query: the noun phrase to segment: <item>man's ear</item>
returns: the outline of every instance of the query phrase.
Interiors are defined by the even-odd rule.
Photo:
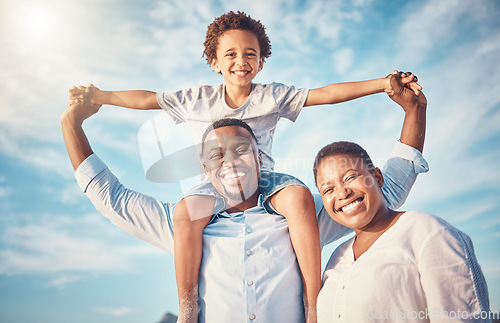
[[[217,73],[221,73],[221,70],[219,66],[218,65],[217,60],[218,59],[214,58],[212,60],[211,66],[213,70]]]
[[[384,179],[381,171],[380,168],[376,167],[373,172],[375,178],[379,187],[383,187],[384,183]]]
[[[203,170],[206,177],[207,176],[208,178],[208,168],[206,164],[207,163],[202,163]]]

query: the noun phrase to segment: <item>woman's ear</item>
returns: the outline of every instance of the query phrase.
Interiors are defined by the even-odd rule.
[[[380,168],[376,167],[373,172],[374,176],[377,181],[379,187],[383,187],[384,183],[384,179],[381,171]]]

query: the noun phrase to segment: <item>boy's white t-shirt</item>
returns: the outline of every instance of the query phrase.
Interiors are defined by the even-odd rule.
[[[189,126],[193,135],[195,143],[201,143],[202,136],[206,129],[215,121],[225,118],[234,118],[243,120],[251,127],[257,139],[259,148],[262,152],[263,169],[274,170],[274,161],[271,154],[273,137],[277,123],[282,118],[286,118],[294,122],[305,103],[308,93],[308,89],[299,89],[293,86],[288,86],[278,83],[269,84],[252,84],[252,89],[249,97],[243,105],[236,109],[230,108],[225,101],[225,85],[207,86],[199,86],[175,92],[157,92],[157,100],[160,107],[166,111],[176,123],[186,122]]]

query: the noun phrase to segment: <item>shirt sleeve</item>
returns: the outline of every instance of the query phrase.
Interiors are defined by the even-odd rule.
[[[305,89],[300,89],[293,86],[287,86],[283,84],[279,83],[273,83],[273,95],[279,110],[280,116],[281,117],[291,120],[293,122],[295,121],[303,107],[306,101],[309,90]]]
[[[429,169],[428,165],[426,161],[418,150],[412,147],[398,141],[395,145],[391,156],[384,166],[382,171],[384,178],[384,185],[382,188],[387,206],[392,209],[398,209],[405,202],[416,179],[418,174],[427,172]]]
[[[186,117],[188,113],[190,105],[195,95],[197,94],[193,87],[189,89],[182,90],[175,92],[157,92],[157,101],[159,105],[174,121],[177,124],[184,122],[186,122]]]
[[[489,312],[489,300],[486,282],[475,256],[472,241],[466,234],[453,228],[441,227],[429,233],[417,256],[417,264],[421,278],[421,282],[425,295],[431,321],[447,321],[447,313],[460,315],[460,321],[487,322],[480,315]]]
[[[173,205],[168,203],[164,204],[155,198],[138,193],[123,186],[109,169],[94,153],[86,159],[75,171],[75,176],[80,187],[100,213],[107,218],[115,225],[137,238],[154,245],[172,254],[174,249],[173,225],[171,217],[173,210]]]
[[[326,211],[323,205],[322,201],[321,196],[317,194],[313,194],[314,199],[315,203],[319,230],[320,234],[320,238],[321,248],[353,232],[353,230],[342,225],[332,219]]]

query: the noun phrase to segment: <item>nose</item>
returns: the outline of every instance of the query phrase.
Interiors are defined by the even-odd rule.
[[[246,65],[246,60],[244,56],[245,55],[238,55],[236,60],[236,64],[243,67],[244,66]]]
[[[338,199],[345,199],[349,197],[352,192],[352,191],[348,186],[342,185],[338,187],[337,191],[337,195]]]
[[[236,154],[235,153],[231,151],[226,151],[223,158],[223,162],[226,166],[226,164],[233,164],[236,160],[238,158]]]

